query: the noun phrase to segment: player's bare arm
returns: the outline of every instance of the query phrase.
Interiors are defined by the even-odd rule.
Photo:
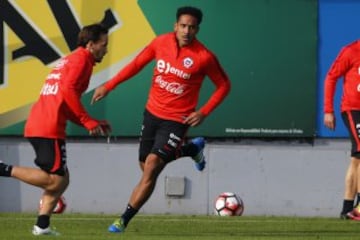
[[[103,86],[99,86],[101,87],[96,88],[93,95],[91,102],[91,104],[93,104],[98,101],[105,97],[108,93],[108,90]]]

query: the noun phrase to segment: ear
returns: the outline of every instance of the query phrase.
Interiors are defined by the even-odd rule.
[[[88,49],[91,53],[92,51],[93,41],[89,41],[86,45],[86,49]]]
[[[177,22],[175,22],[174,25],[174,31],[178,30],[177,29]]]

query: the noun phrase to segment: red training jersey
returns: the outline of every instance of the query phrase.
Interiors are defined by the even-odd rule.
[[[40,96],[36,103],[33,105],[25,126],[25,137],[35,137],[54,138],[65,139],[66,133],[65,134],[66,121],[69,120],[84,127],[89,130],[92,129],[98,125],[98,121],[90,117],[83,106],[80,100],[82,94],[87,89],[95,61],[91,53],[84,48],[80,47],[73,52],[59,61],[47,77],[45,83],[41,89]]]
[[[343,91],[341,103],[341,111],[356,110],[360,110],[360,41],[358,40],[344,47],[340,52],[327,74],[325,81],[325,85],[324,90],[325,90],[324,99],[324,113],[330,113],[334,112],[334,108],[333,101],[337,82],[340,77],[344,77],[343,82]]]
[[[109,81],[104,84],[105,88],[109,91],[113,89],[120,83],[125,81],[135,75],[146,65],[151,61],[155,59],[156,63],[154,70],[148,99],[146,105],[146,109],[157,117],[168,120],[183,122],[184,118],[194,111],[195,111],[198,101],[200,89],[205,76],[208,76],[215,86],[215,90],[205,105],[200,108],[202,114],[207,115],[216,108],[226,96],[230,89],[230,82],[228,77],[220,65],[215,55],[196,39],[190,44],[180,48],[177,43],[175,33],[167,33],[157,37],[137,55],[134,59]]]

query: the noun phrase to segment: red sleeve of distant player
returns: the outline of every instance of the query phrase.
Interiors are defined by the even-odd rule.
[[[231,84],[229,79],[227,75],[223,69],[215,56],[216,55],[210,55],[206,69],[206,75],[208,75],[210,79],[214,84],[216,88],[215,90],[209,99],[204,106],[201,107],[200,111],[205,115],[207,115],[211,113],[223,100],[228,94],[231,88]]]
[[[326,113],[330,113],[334,112],[334,105],[333,101],[336,88],[336,84],[339,78],[343,76],[348,70],[351,66],[350,60],[351,58],[351,52],[349,48],[350,47],[344,47],[338,55],[334,62],[333,63],[326,76],[324,86],[324,112]]]
[[[82,78],[88,74],[84,74],[84,72],[92,71],[92,66],[90,66],[85,62],[78,62],[77,65],[73,64],[68,70],[66,77],[66,80],[62,81],[61,88],[62,94],[65,101],[68,107],[71,111],[74,118],[71,120],[82,125],[87,129],[90,130],[94,128],[98,125],[98,121],[91,118],[86,111],[81,102],[81,96],[82,92],[77,89],[77,85],[82,81],[90,81]]]
[[[152,60],[155,58],[154,43],[155,45],[154,40],[153,42],[143,49],[135,58],[111,79],[104,84],[104,87],[109,91],[113,90],[117,85],[127,80],[135,75],[145,66]]]

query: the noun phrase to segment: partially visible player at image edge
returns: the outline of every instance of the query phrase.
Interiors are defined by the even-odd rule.
[[[343,121],[347,128],[350,136],[351,144],[351,156],[350,161],[345,178],[345,187],[343,204],[340,216],[343,219],[349,219],[357,221],[360,221],[360,209],[359,205],[360,197],[360,89],[360,40],[358,40],[342,48],[340,52],[326,75],[324,89],[324,125],[331,130],[334,130],[336,126],[336,121],[334,113],[334,98],[337,81],[343,76],[343,93],[341,103],[341,114]],[[357,198],[357,202],[355,204],[355,198]]]
[[[108,135],[110,132],[110,125],[105,121],[101,121],[91,118],[83,106],[80,99],[82,95],[88,87],[93,68],[97,62],[101,62],[104,56],[107,52],[108,38],[108,29],[100,24],[94,24],[83,27],[78,36],[78,48],[68,55],[60,60],[47,77],[40,94],[40,96],[33,106],[25,126],[25,137],[29,140],[35,151],[36,157],[34,162],[38,168],[33,168],[6,164],[0,161],[0,176],[11,177],[26,183],[43,189],[41,200],[42,203],[38,213],[37,221],[33,228],[32,233],[35,235],[58,235],[60,234],[50,227],[50,218],[55,207],[58,201],[69,185],[69,171],[67,167],[66,145],[65,142],[66,134],[65,130],[67,121],[69,120],[87,129],[90,135]]]
[[[92,103],[98,101],[104,97],[119,84],[124,82],[138,73],[149,63],[154,60],[156,65],[153,73],[151,86],[143,117],[143,121],[140,140],[139,155],[140,167],[142,171],[141,179],[131,194],[128,204],[124,212],[108,229],[111,232],[119,233],[124,231],[130,221],[147,201],[152,194],[158,177],[167,164],[174,160],[182,157],[189,156],[195,161],[196,168],[201,172],[205,167],[205,157],[203,153],[205,142],[203,137],[194,138],[187,144],[183,144],[189,127],[198,126],[224,99],[230,91],[230,80],[220,65],[215,55],[196,39],[196,35],[199,31],[199,26],[202,20],[202,11],[194,7],[187,6],[178,8],[176,15],[176,21],[174,25],[174,32],[167,33],[157,37],[149,44],[126,66],[110,80],[96,89],[92,99]],[[199,94],[205,75],[209,78],[215,86],[215,90],[204,105],[197,109]]]

